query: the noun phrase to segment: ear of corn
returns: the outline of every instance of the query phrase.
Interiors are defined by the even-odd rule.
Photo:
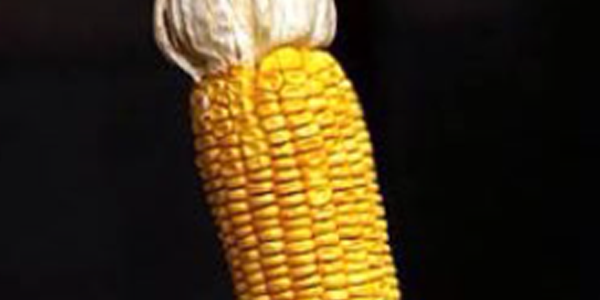
[[[215,218],[230,266],[236,293],[240,300],[296,300],[300,299],[347,300],[398,300],[400,295],[388,239],[385,217],[376,179],[371,147],[361,108],[351,84],[334,58],[324,51],[305,48],[283,47],[268,54],[255,66],[234,66],[225,71],[208,76],[196,87],[192,97],[192,116],[198,154],[197,163],[204,181],[204,187]]]

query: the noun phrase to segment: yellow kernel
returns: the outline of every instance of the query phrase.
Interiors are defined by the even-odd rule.
[[[305,85],[308,90],[310,95],[312,96],[319,95],[323,93],[325,89],[325,86],[323,82],[316,80],[309,80]]]
[[[251,195],[263,194],[266,193],[273,191],[274,186],[272,182],[270,181],[262,181],[260,182],[253,182],[249,184],[248,183],[247,190]]]
[[[346,190],[354,188],[352,181],[347,179],[348,178],[332,178],[331,180],[331,184],[337,188],[339,190]]]
[[[368,284],[366,285],[362,285],[354,286],[352,285],[348,287],[348,293],[354,297],[368,297],[376,295],[377,291],[376,286],[372,284]]]
[[[305,109],[306,107],[306,102],[304,98],[284,98],[284,100],[281,104],[281,110],[287,115],[289,115],[297,113]]]
[[[216,137],[212,135],[208,135],[208,134],[201,137],[202,139],[202,143],[204,148],[211,148],[217,145],[218,143],[218,141]]]
[[[258,219],[265,219],[276,218],[279,216],[280,210],[278,206],[273,205],[269,206],[268,206],[258,209],[254,212],[254,216]]]
[[[349,273],[347,279],[349,284],[352,285],[359,285],[364,283],[368,281],[369,277],[365,274],[367,273]]]
[[[284,79],[282,75],[278,72],[271,72],[267,73],[261,73],[257,80],[257,86],[262,89],[269,91],[276,91],[280,89],[284,83]]]
[[[324,51],[312,51],[307,53],[307,57],[305,69],[312,74],[316,73],[328,68],[337,63],[330,54]]]
[[[233,131],[234,126],[232,121],[226,120],[225,121],[221,121],[217,123],[214,123],[214,134],[217,138],[221,138],[226,136],[232,133]]]
[[[286,277],[282,277],[268,282],[267,285],[268,290],[272,293],[279,293],[287,290],[291,288],[292,284],[291,280],[290,279]]]
[[[310,183],[312,181],[323,181],[327,182],[329,177],[328,174],[328,170],[327,166],[323,165],[319,166],[312,166],[308,167],[305,165],[301,167],[303,177],[306,183]],[[314,161],[323,161],[323,153],[317,152],[313,153]],[[331,190],[331,186],[328,184],[326,188]]]
[[[204,151],[203,150],[204,158],[205,159],[210,162],[211,161],[217,161],[222,151],[222,150],[218,148],[214,148]]]
[[[263,266],[268,268],[280,265],[286,262],[286,257],[285,255],[279,254],[280,255],[275,255],[264,257],[262,258],[262,262]]]
[[[231,218],[232,223],[236,226],[239,226],[247,224],[251,222],[252,218],[252,216],[248,213],[246,214],[242,214],[236,215]]]
[[[385,267],[381,267],[381,266],[377,268],[372,270],[373,271],[371,275],[369,276],[369,280],[372,281],[380,280],[388,275],[385,269]],[[370,267],[373,268],[372,264]],[[393,275],[395,275],[394,273]]]
[[[331,127],[331,130],[332,136],[337,136],[339,133],[338,128],[332,126],[336,125],[337,116],[336,115],[331,109],[327,109],[320,113],[318,118],[315,118],[322,127]],[[328,98],[328,102],[332,102]],[[328,104],[331,105],[331,103]]]
[[[301,192],[305,189],[304,188],[303,183],[299,181],[291,181],[293,182],[288,182],[280,184],[276,186],[275,190],[278,195],[284,195]]]
[[[355,204],[355,208],[357,213],[362,213],[363,215],[366,213],[368,214],[372,212],[374,207],[372,203],[366,202],[364,198],[359,196],[363,196],[367,194],[366,190],[358,189],[357,190],[357,198],[365,202],[360,202]]]
[[[316,297],[317,299],[321,299],[319,298],[318,298],[324,291],[323,287],[318,286],[320,287],[315,287],[302,289],[297,291],[296,292],[297,297],[302,299],[312,297]]]
[[[271,297],[270,300],[295,300],[294,292],[292,291],[287,291],[279,293],[269,296]]]
[[[343,272],[345,270],[345,266],[342,260],[339,261],[334,261],[326,263],[321,263],[319,267],[319,271],[323,274],[331,274]]]
[[[279,101],[279,98],[278,91],[270,91],[264,90],[259,93],[254,94],[254,100],[255,102],[260,104],[261,103],[275,102]]]
[[[338,229],[335,223],[331,221],[324,221],[322,222],[318,222],[314,224],[313,225],[313,231],[315,235],[320,235],[334,232]]]
[[[280,130],[282,131],[277,131],[270,134],[269,135],[269,140],[271,144],[280,144],[285,143],[290,141],[292,137],[292,135],[289,131],[285,130]]]
[[[280,69],[280,65],[278,57],[274,55],[267,55],[261,60],[259,68],[259,73],[261,74],[266,73],[270,73],[281,70]]]
[[[313,135],[315,136],[312,136],[300,139],[295,142],[296,150],[298,152],[310,152],[315,151],[321,149],[323,149],[324,144],[323,137],[318,135]]]
[[[315,208],[321,207],[331,202],[332,192],[330,188],[321,188],[319,189],[312,189],[308,191],[308,200],[312,207],[317,207]]]
[[[352,192],[344,191],[337,191],[333,194],[332,198],[333,202],[339,205],[338,210],[340,211],[347,208],[351,211],[352,207],[351,205],[345,205],[348,203],[353,203],[356,198],[354,194]]]
[[[349,177],[350,177],[351,173],[349,169],[345,166],[341,166],[339,167],[331,168],[330,171],[330,175],[333,177],[337,178],[341,178],[345,179]]]
[[[382,219],[380,219],[376,221],[375,225],[378,229],[379,230],[383,232],[387,232],[387,230],[388,226],[386,221]]]
[[[358,162],[363,158],[363,154],[359,152],[349,152],[351,153],[347,156],[348,162],[353,164]]]
[[[242,253],[242,256],[245,261],[255,261],[259,259],[260,259],[260,252],[256,249],[252,249]]]
[[[318,270],[317,266],[316,264],[311,262],[311,263],[303,265],[299,265],[295,267],[294,267],[290,270],[290,274],[292,278],[297,279],[304,278],[308,276],[316,274]]]
[[[228,178],[226,179],[225,186],[230,189],[243,187],[247,182],[245,176],[234,176],[236,177]]]
[[[240,175],[244,173],[244,166],[242,162],[240,161],[228,161],[230,162],[226,162],[222,165],[221,174],[222,176],[227,177],[231,177]]]
[[[221,140],[222,145],[226,147],[232,147],[239,146],[240,142],[240,139],[238,135],[228,135]]]
[[[308,73],[303,70],[287,70],[283,72],[283,76],[286,82],[290,84],[300,85],[305,83],[306,82],[308,78]]]
[[[312,211],[312,215],[313,219],[317,222],[329,220],[334,218],[335,216],[335,210],[329,206],[328,207],[317,209]]]
[[[308,90],[302,86],[290,85],[286,85],[281,89],[280,94],[282,99],[286,99],[286,103],[290,99],[295,99],[300,98],[305,99],[309,97]]]
[[[304,240],[312,238],[312,231],[308,228],[298,228],[300,229],[296,229],[288,231],[285,235],[286,241],[294,242],[297,241]]]
[[[254,286],[258,285],[263,284],[265,283],[265,279],[263,274],[261,273],[263,272],[257,272],[250,274],[247,276],[246,277],[247,282],[251,285]]]
[[[349,299],[349,296],[347,291],[343,289],[339,290],[333,290],[325,291],[323,300],[345,300]]]
[[[284,116],[280,115],[274,115],[263,120],[262,124],[263,124],[264,129],[270,132],[283,129],[286,125],[286,120]]]
[[[327,101],[325,98],[321,97],[312,97],[309,99],[307,104],[309,109],[313,111],[317,111],[323,109],[327,106]]]
[[[279,147],[274,147],[270,149],[271,153],[272,156],[277,157],[287,157],[291,156],[295,153],[294,144],[290,143],[284,143],[284,144],[277,146]]]
[[[241,267],[244,272],[248,274],[259,271],[261,270],[261,266],[260,263],[256,262],[244,262]]]
[[[303,218],[299,218],[290,220],[283,220],[282,222],[283,226],[287,229],[305,227],[310,227],[312,222],[312,220],[308,217],[301,217]]]
[[[267,230],[265,229],[281,226],[280,221],[279,219],[275,218],[271,218],[269,219],[258,219],[253,222],[254,227],[258,230]]]
[[[239,246],[243,249],[251,248],[254,247],[258,246],[259,243],[257,237],[254,235],[248,235],[248,236],[240,240],[239,241]]]
[[[346,212],[339,212],[343,215],[339,217],[338,218],[337,222],[339,226],[346,227],[356,227],[356,224],[360,223],[359,222],[358,217],[356,213],[353,213],[356,211],[354,207],[351,208],[353,208],[352,212],[344,213]]]
[[[330,234],[325,234],[317,236],[315,236],[315,243],[316,243],[318,247],[329,246],[333,246],[338,244],[339,242],[339,237],[337,234],[333,233],[328,233]]]
[[[331,86],[335,84],[339,85],[342,84],[341,79],[343,78],[336,69],[335,65],[331,65],[333,66],[329,68],[320,72],[316,73],[313,78],[314,80],[322,82],[327,85]],[[339,90],[341,91],[336,91],[340,93],[343,91]]]
[[[401,294],[400,290],[396,284],[393,288],[388,291],[389,294],[388,295],[389,299],[393,300],[397,300],[401,299]]]
[[[259,142],[255,140],[251,142],[247,142],[242,145],[242,152],[245,158],[249,158],[254,157],[258,155],[266,153],[268,151],[269,147],[266,143],[260,142]]]
[[[233,190],[227,191],[227,198],[228,198],[233,201],[242,200],[246,200],[244,199],[248,198],[248,193],[246,193],[246,190],[242,189],[237,189]]]
[[[233,147],[230,147],[223,151],[223,152],[221,156],[221,160],[225,162],[241,159],[242,155],[241,149]]]
[[[249,207],[247,203],[245,202],[232,202],[227,205],[228,212],[233,215],[234,214],[245,213],[249,211]]]
[[[343,227],[339,228],[338,233],[342,239],[351,239],[360,237],[361,233],[361,228],[357,226],[355,227]]]
[[[289,243],[286,247],[286,251],[291,254],[295,254],[304,253],[315,249],[315,242],[312,240],[304,240],[306,241],[301,241]]]
[[[301,193],[298,193],[294,194],[281,196],[279,200],[279,204],[284,207],[288,207],[295,206],[305,203],[307,200],[306,195]]]
[[[296,49],[291,47],[287,47],[281,49],[274,53],[274,57],[275,56],[279,63],[279,67],[285,70],[302,68],[304,64],[303,61],[302,53]]]
[[[346,267],[347,272],[354,273],[358,273],[365,272],[368,270],[368,266],[366,264],[348,263],[347,262]]]
[[[296,166],[296,161],[291,157],[287,157],[283,158],[275,159],[272,164],[273,167],[277,169],[285,169],[292,168]]]
[[[307,152],[303,153],[296,154],[296,158],[299,165],[306,168],[313,168],[317,167],[322,166],[324,162],[324,158],[319,155],[315,155],[315,153]]]
[[[250,204],[252,208],[257,208],[265,206],[273,203],[277,200],[274,194],[269,193],[269,194],[260,195],[252,196],[250,199]]]
[[[283,238],[284,234],[282,229],[280,228],[273,228],[261,231],[258,233],[259,237],[262,241],[269,241],[278,240],[282,238]]]
[[[262,156],[257,156],[249,158],[246,161],[247,166],[250,171],[255,171],[263,169],[269,167],[271,162],[269,157],[265,155],[260,155]]]
[[[285,170],[276,172],[276,173],[274,177],[275,181],[280,182],[286,182],[290,181],[297,180],[302,176],[301,172],[297,169],[292,168],[292,169]]]
[[[310,217],[310,208],[306,206],[302,205],[299,206],[289,207],[288,207],[282,210],[281,212],[281,216],[284,222],[286,221],[295,220],[300,217],[309,217],[305,219],[310,220],[309,215]]]
[[[345,153],[341,152],[336,152],[329,156],[329,162],[330,166],[339,166],[344,164],[345,162]]]
[[[358,251],[351,251],[353,252],[348,251],[346,254],[346,257],[345,257],[347,261],[356,262],[358,263],[366,261],[368,258],[367,252],[365,250],[364,252],[364,247],[359,247],[362,248]]]
[[[249,179],[255,182],[265,181],[269,181],[272,179],[273,175],[273,171],[269,168],[265,169],[259,170],[249,173],[247,175]]]
[[[312,123],[294,130],[295,137],[299,138],[299,139],[303,138],[307,138],[318,134],[319,132],[319,126],[313,123]]]
[[[346,285],[346,278],[344,274],[334,274],[322,277],[322,283],[326,290],[327,289],[340,289],[345,287]]]
[[[288,124],[292,126],[293,127],[299,127],[310,123],[313,121],[313,117],[312,113],[307,112],[303,112],[303,113],[296,114],[288,116]]]
[[[246,225],[244,226],[238,226],[234,229],[235,237],[238,239],[242,239],[249,235],[253,233],[253,229],[252,226]]]
[[[288,267],[284,265],[283,265],[273,268],[266,269],[265,272],[266,277],[270,279],[281,277],[288,274]]]
[[[297,289],[301,289],[314,287],[318,286],[320,282],[320,278],[317,274],[298,280],[294,282],[294,287]]]
[[[278,254],[283,252],[285,248],[285,244],[283,242],[279,241],[273,241],[269,242],[263,243],[260,246],[260,250],[263,255],[271,255]]]
[[[300,273],[309,273],[313,271],[316,272],[316,261],[317,257],[315,253],[311,252],[295,255],[290,255],[288,258],[288,265],[293,266],[292,271],[296,270]],[[306,267],[306,269],[302,268]]]
[[[347,79],[345,79],[345,75],[343,71],[340,66],[335,66],[332,70],[333,77],[340,78],[344,78],[339,84],[338,87],[346,92],[351,91],[353,91],[353,86],[351,81]]]
[[[321,261],[334,261],[339,259],[344,255],[343,250],[339,247],[324,247],[318,249],[317,252],[318,259]]]
[[[395,276],[396,273],[395,268],[393,265],[389,265],[385,270],[386,275],[391,276]],[[391,256],[386,256],[389,257]]]

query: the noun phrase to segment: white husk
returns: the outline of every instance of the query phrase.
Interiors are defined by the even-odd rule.
[[[205,74],[224,70],[233,65],[254,64],[270,51],[284,45],[293,45],[313,47],[326,47],[333,41],[336,28],[336,10],[333,0],[155,0],[155,34],[158,45],[164,53],[197,81]]]

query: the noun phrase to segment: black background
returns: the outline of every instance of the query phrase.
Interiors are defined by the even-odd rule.
[[[340,16],[339,35],[332,49],[355,83],[363,101],[375,145],[379,171],[389,213],[392,240],[407,300],[580,299],[578,242],[571,224],[574,174],[573,139],[568,129],[573,105],[556,105],[549,100],[556,87],[549,83],[549,71],[558,61],[552,54],[559,20],[549,2],[482,0],[338,1]],[[183,73],[163,59],[152,41],[152,0],[51,1],[0,1],[0,299],[104,300],[121,299],[231,299],[229,279],[192,163],[193,157],[186,101],[191,82]]]

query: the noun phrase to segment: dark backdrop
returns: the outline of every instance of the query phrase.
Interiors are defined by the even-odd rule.
[[[579,299],[577,241],[570,220],[572,158],[566,120],[572,106],[552,104],[549,98],[555,87],[548,84],[548,69],[557,62],[547,49],[552,49],[558,20],[540,1],[398,0],[363,1],[339,1],[340,33],[332,49],[356,84],[363,101],[376,149],[378,166],[389,213],[392,240],[407,300]],[[153,43],[151,17],[152,1],[3,0],[0,4],[0,299],[125,300],[231,299],[230,284],[195,173],[186,101],[191,80],[161,57]]]

